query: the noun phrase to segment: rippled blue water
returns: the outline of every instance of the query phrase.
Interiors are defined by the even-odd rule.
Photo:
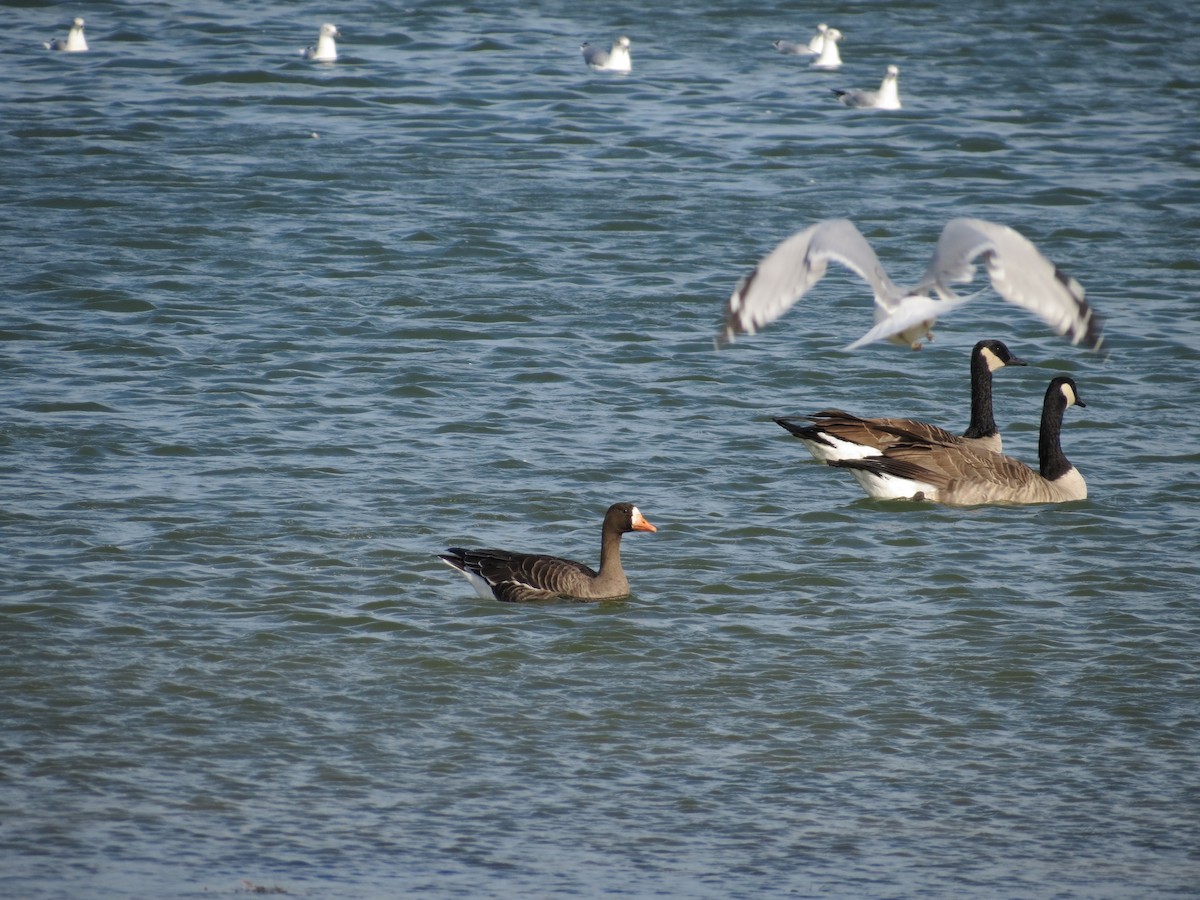
[[[1200,353],[1197,21],[1188,3],[1088,4],[1064,16],[1042,4],[853,4],[830,8],[684,2],[649,16],[639,4],[349,4],[336,6],[162,3],[10,8],[0,130],[3,315],[0,321],[0,872],[8,894],[25,897],[210,896],[263,889],[316,897],[507,895],[1138,897],[1194,894],[1200,863],[1199,457],[1194,402]],[[1014,225],[1083,284],[1107,322],[1108,360],[1077,350],[989,294],[942,322],[929,349],[839,350],[871,324],[867,289],[841,269],[767,332],[714,352],[721,306],[737,279],[783,236],[820,218],[846,215],[860,225],[897,281],[915,281],[946,218],[969,214]],[[983,336],[1000,337],[1033,366],[997,376],[997,411],[1010,453],[1033,460],[1040,397],[1053,374],[1071,372],[1089,406],[1069,411],[1063,443],[1091,486],[1089,500],[1057,507],[952,509],[868,501],[846,475],[817,466],[769,417],[835,406],[965,424],[967,351]],[[632,499],[660,529],[624,543],[634,595],[623,603],[514,606],[482,601],[432,554],[451,543],[557,552],[594,562],[604,507]],[[803,39],[820,19],[844,31],[842,72],[817,73],[771,49],[774,38]],[[882,114],[840,109],[828,88],[875,86],[888,62],[900,65],[904,111]],[[626,79],[587,72],[577,45],[630,34],[636,71]],[[331,17],[345,33],[336,65],[311,65],[295,55]],[[91,53],[50,54],[39,47],[86,15]]]

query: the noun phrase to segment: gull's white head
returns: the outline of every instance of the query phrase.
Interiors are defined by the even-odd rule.
[[[816,32],[809,41],[806,48],[809,53],[816,54],[820,54],[824,48],[825,39],[829,26],[825,23],[819,23],[816,29]]]

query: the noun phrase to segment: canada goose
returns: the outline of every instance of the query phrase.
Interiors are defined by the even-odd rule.
[[[657,530],[632,503],[620,502],[612,505],[607,511],[603,524],[599,573],[581,563],[553,556],[518,553],[496,549],[471,549],[452,547],[440,559],[463,574],[482,598],[513,602],[566,598],[580,600],[600,600],[620,598],[629,595],[629,585],[619,558],[622,534],[633,531],[653,532]]]
[[[825,275],[830,260],[846,266],[868,282],[874,292],[876,326],[845,349],[851,350],[883,338],[918,350],[937,318],[965,304],[971,297],[957,297],[948,284],[970,280],[974,274],[973,260],[982,255],[994,289],[1005,299],[1038,315],[1057,332],[1096,351],[1102,346],[1101,321],[1085,300],[1084,288],[1040,254],[1036,247],[1012,228],[977,219],[956,218],[946,224],[922,280],[913,288],[899,288],[885,273],[873,249],[849,219],[835,219],[819,222],[783,241],[737,284],[726,305],[723,327],[715,341],[719,348],[740,333],[752,334],[784,313]]]
[[[958,506],[999,503],[1023,504],[1054,503],[1086,499],[1087,489],[1084,479],[1065,457],[1061,446],[1060,435],[1064,412],[1070,405],[1087,406],[1079,396],[1075,382],[1068,376],[1058,376],[1051,381],[1045,396],[1039,435],[1040,473],[1009,456],[978,451],[961,445],[940,445],[917,441],[902,443],[889,448],[882,455],[870,458],[834,460],[828,465],[849,468],[870,496],[880,499],[920,499]]]
[[[998,340],[981,340],[975,344],[971,354],[971,413],[968,428],[959,436],[930,423],[904,418],[863,418],[837,410],[825,410],[806,417],[804,422],[783,418],[773,420],[803,442],[815,459],[827,462],[833,459],[866,457],[879,455],[885,449],[903,441],[916,439],[932,443],[970,446],[990,452],[1001,452],[1002,440],[994,419],[992,400],[992,372],[1009,365],[1025,366],[1025,362],[1012,354],[1004,343]]]
[[[828,27],[824,22],[817,26],[816,32],[807,44],[799,44],[795,42],[784,40],[775,40],[772,45],[781,53],[793,55],[810,56],[817,56],[822,52]]]
[[[47,49],[55,51],[74,52],[85,52],[89,50],[84,33],[85,19],[76,16],[65,40],[56,38],[47,42],[43,42],[43,46]]]
[[[898,89],[898,66],[889,65],[878,90],[849,90],[831,89],[837,100],[845,106],[853,108],[869,108],[885,110],[898,110],[902,108]]]
[[[325,23],[320,26],[316,47],[310,46],[301,51],[302,56],[306,59],[322,62],[332,62],[337,60],[337,52],[335,38],[342,37],[341,33],[333,23]]]
[[[818,58],[809,64],[811,68],[830,70],[840,68],[842,61],[838,48],[838,42],[844,36],[837,28],[828,28],[824,33]]]
[[[615,40],[608,51],[598,47],[592,47],[588,42],[584,42],[580,47],[585,63],[592,69],[598,71],[610,71],[627,73],[632,71],[632,63],[630,51],[631,43],[629,37],[621,35]]]

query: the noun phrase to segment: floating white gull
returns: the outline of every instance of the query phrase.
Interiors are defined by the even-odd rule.
[[[868,108],[886,110],[898,110],[902,108],[898,90],[898,66],[889,65],[878,90],[847,90],[831,89],[839,102],[848,107],[855,108]]]
[[[840,68],[842,61],[838,48],[838,43],[843,37],[842,33],[836,28],[828,28],[824,35],[821,50],[818,57],[809,65],[813,68],[830,70]]]
[[[817,26],[817,31],[807,44],[801,44],[785,40],[775,40],[772,45],[780,52],[786,54],[808,56],[817,56],[822,52],[828,27],[824,22]]]
[[[627,73],[632,71],[632,62],[630,52],[631,41],[627,36],[622,35],[615,40],[607,51],[597,47],[592,47],[588,42],[584,42],[580,48],[585,62],[591,69],[599,71],[609,71]]]
[[[335,38],[342,37],[341,33],[333,23],[324,23],[320,28],[317,43],[315,47],[310,46],[301,51],[301,55],[306,59],[324,62],[332,62],[337,60],[337,52]]]
[[[825,275],[828,262],[835,261],[852,270],[871,285],[875,302],[875,327],[844,349],[851,350],[882,339],[920,350],[922,338],[933,339],[930,330],[938,318],[977,296],[958,297],[948,285],[972,280],[975,270],[974,260],[982,255],[993,287],[1004,299],[1039,316],[1058,333],[1097,351],[1103,342],[1101,322],[1087,302],[1082,287],[1043,256],[1031,242],[1009,227],[978,219],[956,218],[946,224],[922,280],[913,288],[900,288],[886,275],[873,249],[848,219],[825,220],[789,237],[758,263],[755,269],[740,281],[727,302],[723,327],[715,342],[719,348],[740,333],[752,334],[783,314]]]
[[[820,23],[817,27],[816,34],[809,40],[808,49],[815,54],[820,54],[823,50],[825,41],[829,26],[824,23]]]
[[[84,19],[80,17],[75,17],[66,39],[54,39],[47,42],[43,42],[43,46],[47,49],[55,51],[76,52],[84,52],[89,50],[84,33]]]

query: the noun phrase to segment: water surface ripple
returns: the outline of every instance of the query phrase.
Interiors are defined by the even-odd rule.
[[[85,9],[91,53],[48,54],[39,41],[64,33],[72,10],[28,4],[9,11],[0,147],[3,313],[0,323],[0,679],[0,874],[13,897],[195,897],[270,889],[311,897],[631,895],[635,896],[1194,897],[1200,863],[1199,457],[1194,410],[1199,355],[1196,17],[1186,3],[1089,4],[1062,21],[1027,1],[991,11],[945,2],[782,14],[761,5],[684,3],[650,17],[641,5],[340,3],[334,11],[280,4],[98,3]],[[943,322],[927,350],[839,350],[871,324],[867,289],[840,268],[775,327],[717,353],[710,343],[731,287],[778,240],[821,217],[852,217],[898,282],[915,281],[945,220],[961,214],[1014,225],[1081,282],[1107,320],[1108,360],[1076,350],[989,294]],[[999,337],[1034,365],[997,376],[997,414],[1012,454],[1034,460],[1041,395],[1054,374],[1071,373],[1089,405],[1067,413],[1065,450],[1089,480],[1090,499],[1057,507],[953,509],[867,501],[850,478],[816,465],[770,417],[837,407],[965,423],[967,351],[979,337]],[[447,544],[511,546],[595,560],[603,508],[627,498],[660,528],[624,543],[634,595],[621,603],[512,606],[482,601],[432,555]],[[844,31],[842,71],[818,74],[770,42],[804,38],[820,17]],[[902,112],[842,110],[828,89],[875,86],[888,62],[901,66]],[[635,70],[628,78],[589,73],[577,45],[631,35]],[[345,33],[336,65],[310,65],[295,54],[331,16]]]

